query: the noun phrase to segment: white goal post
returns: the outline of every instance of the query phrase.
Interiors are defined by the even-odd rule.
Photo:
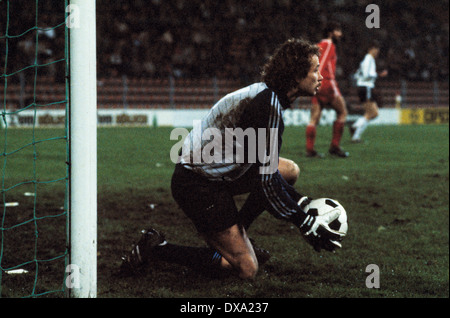
[[[69,211],[70,219],[69,238],[70,242],[69,265],[78,273],[71,273],[76,281],[68,290],[69,296],[76,298],[97,298],[97,89],[96,58],[96,0],[70,0],[70,5],[66,10],[69,14],[68,19],[77,19],[77,21],[66,21],[68,25],[69,39],[70,86],[69,109],[70,181],[70,192]]]

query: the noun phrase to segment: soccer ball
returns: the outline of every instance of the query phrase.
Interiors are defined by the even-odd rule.
[[[323,215],[329,213],[335,209],[339,209],[340,213],[339,217],[330,223],[329,222],[329,227],[334,230],[341,233],[346,234],[348,230],[347,215],[346,211],[342,205],[336,200],[328,198],[321,198],[312,200],[309,204],[304,207],[305,213],[317,211],[317,215]]]

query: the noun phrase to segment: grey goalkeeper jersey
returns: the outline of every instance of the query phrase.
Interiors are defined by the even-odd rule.
[[[274,92],[264,83],[256,83],[231,93],[225,96],[217,102],[203,119],[195,122],[191,131],[184,141],[179,162],[186,168],[213,181],[224,182],[231,182],[243,176],[248,170],[256,165],[259,176],[257,176],[270,206],[268,210],[277,217],[287,219],[296,223],[304,219],[304,212],[298,207],[297,202],[301,196],[293,187],[286,183],[277,169],[284,128],[282,113],[284,109],[290,107],[290,103],[285,95]]]

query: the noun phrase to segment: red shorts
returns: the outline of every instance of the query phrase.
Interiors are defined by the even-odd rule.
[[[318,92],[315,96],[312,97],[312,103],[315,104],[328,105],[332,103],[335,98],[341,96],[341,93],[338,87],[336,80],[330,80],[324,79],[321,84],[321,86]]]

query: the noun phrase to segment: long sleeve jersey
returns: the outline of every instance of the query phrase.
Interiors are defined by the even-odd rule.
[[[366,54],[363,60],[360,64],[359,68],[355,75],[356,79],[356,83],[358,87],[359,86],[373,88],[375,87],[375,82],[378,76],[376,69],[376,65],[375,58],[370,54]]]
[[[203,119],[194,124],[191,131],[184,141],[180,162],[185,168],[193,171],[213,181],[222,182],[232,182],[243,176],[250,168],[257,168],[258,173],[257,179],[269,204],[268,211],[278,218],[286,219],[295,223],[305,218],[304,212],[298,207],[297,203],[301,195],[283,179],[278,170],[279,151],[281,147],[284,128],[282,113],[284,109],[290,107],[290,102],[285,95],[276,93],[264,83],[255,83],[227,95],[217,102]]]

